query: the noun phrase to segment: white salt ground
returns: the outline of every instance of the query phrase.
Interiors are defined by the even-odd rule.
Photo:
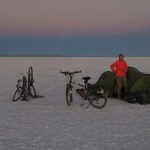
[[[80,108],[81,101],[79,96],[74,95],[74,101],[72,106],[68,107],[65,102],[65,78],[59,72],[60,70],[83,70],[81,74],[76,75],[76,81],[80,83],[82,82],[81,77],[88,75],[92,77],[90,83],[95,83],[103,71],[109,70],[109,65],[117,58],[0,58],[0,134],[0,150],[150,150],[150,105],[143,106],[136,104],[131,104],[115,99],[109,99],[105,108],[98,110],[91,106],[86,110],[84,106]],[[13,102],[11,101],[15,90],[16,80],[20,77],[19,72],[27,73],[26,72],[31,64],[34,70],[35,80],[36,81],[35,86],[39,94],[46,96],[41,99],[32,99],[28,102],[21,101]],[[133,66],[146,73],[150,73],[150,58],[146,57],[144,58],[127,58],[129,66]]]

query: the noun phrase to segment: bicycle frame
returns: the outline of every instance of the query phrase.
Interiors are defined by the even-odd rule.
[[[71,72],[65,71],[67,72],[61,72],[60,70],[60,73],[63,73],[66,77],[67,75],[68,83],[66,85],[66,97],[67,105],[71,105],[71,104],[73,100],[72,89],[75,88],[75,85],[82,87],[83,88],[79,89],[76,88],[77,95],[78,93],[84,100],[88,100],[89,104],[87,108],[88,108],[90,104],[94,107],[98,109],[102,108],[106,105],[107,99],[107,97],[101,93],[99,87],[98,89],[96,85],[96,90],[95,88],[93,89],[94,88],[89,88],[88,84],[88,80],[89,81],[91,77],[86,77],[82,78],[84,81],[84,85],[80,84],[76,84],[74,80],[74,82],[72,81],[74,77],[74,74],[77,73],[81,73],[81,71],[79,72],[80,71]],[[83,104],[84,103],[80,104],[83,105]]]
[[[73,81],[74,77],[74,75],[72,74],[69,74],[65,76],[68,76],[69,79],[67,80],[69,80],[67,84],[65,85],[71,86],[69,87],[75,88],[75,85],[82,87],[86,89],[87,89],[87,86],[85,85],[75,83],[75,81]]]
[[[77,87],[75,86],[79,86],[83,88],[84,90],[84,100],[88,97],[86,96],[87,94],[87,83],[83,84],[85,85],[75,83],[75,81],[73,81],[74,77],[74,74],[79,73],[81,73],[81,71],[70,72],[66,71],[68,72],[61,72],[61,71],[59,72],[65,74],[66,78],[67,78],[66,81],[67,81],[66,88],[67,90],[69,87],[70,90],[69,91],[70,93],[68,94],[72,94],[73,93],[72,89],[73,91],[73,87],[76,91],[77,93]]]

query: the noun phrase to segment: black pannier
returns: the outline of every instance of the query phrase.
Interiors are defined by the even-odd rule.
[[[128,92],[125,97],[125,100],[129,103],[138,103],[142,105],[144,105],[150,103],[149,94],[149,92],[145,90],[141,91],[139,91],[135,93],[132,93]]]
[[[124,100],[128,102],[129,103],[136,103],[137,101],[137,97],[136,93],[132,93],[128,92],[126,95]]]
[[[149,91],[138,91],[137,94],[137,102],[142,105],[148,104],[149,103],[148,92]]]

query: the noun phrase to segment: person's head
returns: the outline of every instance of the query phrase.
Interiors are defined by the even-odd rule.
[[[119,54],[119,60],[123,60],[124,58],[124,54]]]

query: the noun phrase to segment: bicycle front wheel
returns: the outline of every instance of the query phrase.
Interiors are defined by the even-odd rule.
[[[21,87],[17,88],[17,89],[14,94],[13,99],[12,101],[16,101],[22,98],[22,88]]]
[[[29,84],[33,85],[32,84],[34,83],[33,74],[33,70],[32,66],[30,66],[28,72],[28,80]]]
[[[71,87],[68,85],[67,84],[66,91],[66,99],[67,105],[71,105],[71,104],[73,101],[72,88],[73,87]]]
[[[88,96],[88,100],[90,104],[94,107],[98,109],[100,109],[104,107],[105,107],[105,106],[107,102],[107,97],[104,95],[106,94],[100,93],[92,95],[90,95]]]
[[[34,86],[30,86],[29,89],[30,96],[34,98],[35,96],[36,98],[36,92]]]

